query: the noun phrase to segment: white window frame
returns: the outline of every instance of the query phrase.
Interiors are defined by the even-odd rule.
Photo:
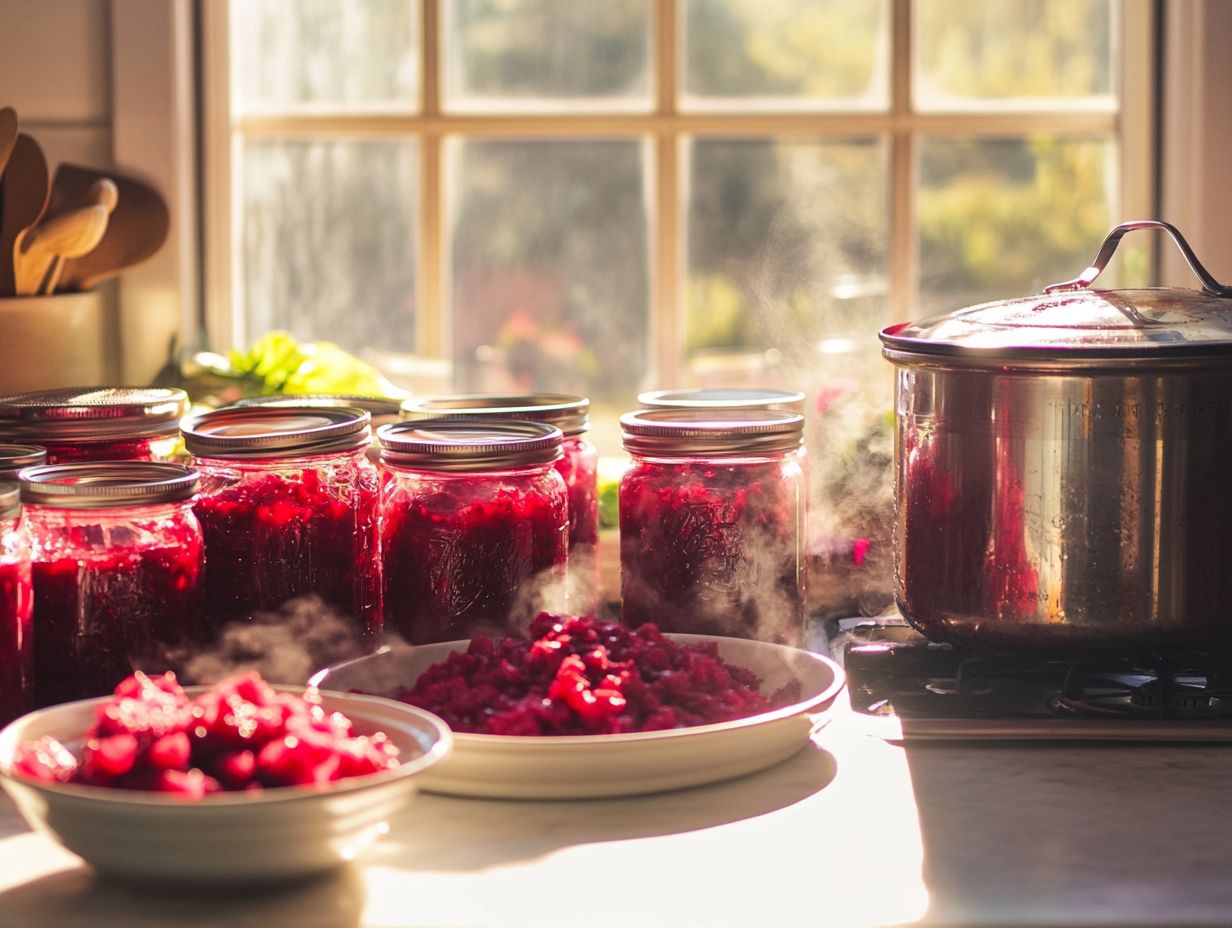
[[[771,137],[878,136],[888,141],[890,156],[890,295],[884,319],[870,320],[870,327],[913,316],[917,260],[914,220],[915,140],[920,135],[990,136],[1049,131],[1118,134],[1122,152],[1119,199],[1123,219],[1148,217],[1156,214],[1156,4],[1151,0],[1120,0],[1120,111],[1100,112],[915,113],[910,110],[910,55],[898,53],[892,59],[890,109],[884,112],[816,113],[785,111],[752,115],[722,111],[681,112],[676,105],[679,61],[674,55],[681,0],[658,0],[651,38],[656,64],[654,108],[648,113],[486,115],[442,112],[436,42],[424,41],[420,64],[421,111],[413,114],[231,118],[228,64],[228,0],[202,3],[203,174],[205,331],[212,348],[231,348],[239,332],[237,191],[232,184],[232,168],[241,134],[289,136],[343,133],[382,137],[416,135],[421,142],[416,354],[433,358],[450,358],[448,233],[444,226],[443,146],[449,137],[650,137],[654,163],[649,179],[655,213],[651,221],[651,361],[657,382],[681,383],[684,336],[683,140],[688,136]],[[893,49],[912,47],[911,0],[891,0]],[[441,0],[421,0],[420,36],[436,36],[440,27]],[[1200,0],[1192,6],[1216,5],[1220,0]]]

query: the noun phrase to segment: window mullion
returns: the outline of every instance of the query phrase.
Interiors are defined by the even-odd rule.
[[[446,218],[443,207],[442,172],[444,133],[434,128],[425,128],[418,133],[420,178],[419,200],[418,273],[415,353],[426,357],[445,358],[449,356],[449,302],[447,289],[448,261]],[[426,127],[435,124],[441,110],[440,75],[441,48],[440,10],[438,0],[421,0],[421,112]]]
[[[892,317],[883,323],[910,318],[916,298],[917,277],[916,258],[917,243],[914,226],[915,179],[914,172],[916,137],[910,127],[912,113],[912,68],[915,53],[911,20],[912,0],[894,0],[892,5],[891,44],[891,115],[896,127],[890,134],[890,191],[889,304],[888,309]]]
[[[680,40],[678,0],[659,0],[655,25],[656,101],[652,184],[656,193],[650,206],[653,211],[650,217],[652,250],[651,261],[654,284],[649,332],[655,343],[652,349],[652,371],[660,384],[679,384],[682,358],[683,324],[681,309],[682,277],[686,272],[681,259],[683,236],[681,222],[679,136],[673,125],[677,109]]]

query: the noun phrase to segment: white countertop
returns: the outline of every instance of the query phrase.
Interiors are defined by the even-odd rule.
[[[708,926],[883,925],[921,921],[928,925],[1226,925],[1232,922],[1232,883],[1223,851],[1232,844],[1232,746],[934,744],[904,749],[867,736],[841,706],[834,721],[800,754],[771,770],[728,783],[643,797],[601,801],[517,802],[460,799],[421,794],[362,864],[297,888],[243,897],[150,897],[98,880],[76,858],[26,828],[7,798],[0,798],[0,926],[108,928],[178,925],[287,926]]]

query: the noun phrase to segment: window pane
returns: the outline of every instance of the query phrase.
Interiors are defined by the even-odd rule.
[[[419,3],[414,0],[247,0],[230,4],[232,69],[234,105],[237,112],[297,112],[328,109],[401,111],[418,110],[418,33]]]
[[[498,392],[554,391],[589,395],[600,412],[626,411],[647,371],[649,286],[645,149],[639,141],[453,141],[449,146],[454,368],[457,388],[469,391]]]
[[[881,141],[861,139],[823,142],[771,140],[705,140],[692,143],[688,208],[687,349],[690,381],[706,385],[806,386],[834,351],[874,349],[886,299],[888,226],[886,149]]]
[[[650,0],[445,0],[444,104],[447,109],[464,110],[644,110],[650,107]]]
[[[888,100],[887,81],[889,5],[885,0],[687,0],[683,3],[685,50],[683,89],[686,108],[746,105],[757,99],[782,107],[809,109],[834,108],[885,109]]]
[[[244,334],[246,342],[272,328],[285,328],[303,340],[326,339],[356,353],[371,345],[392,350],[412,351],[415,307],[415,221],[417,194],[417,146],[408,141],[250,140],[242,153]]]
[[[1074,277],[1089,265],[1112,222],[1117,173],[1117,146],[1109,139],[1038,138],[965,140],[925,138],[920,141],[918,204],[921,310],[926,316],[985,301],[1029,295],[1049,284]],[[1144,269],[1145,251],[1132,247],[1116,257],[1131,275]]]
[[[994,106],[1023,108],[1034,105],[1056,107],[1065,103],[1106,108],[1114,106],[1112,74],[1117,21],[1115,0],[915,0],[916,69],[915,105],[924,111]]]

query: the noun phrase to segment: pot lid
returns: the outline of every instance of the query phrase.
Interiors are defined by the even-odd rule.
[[[1042,295],[981,304],[924,320],[898,324],[880,332],[885,354],[892,359],[904,355],[936,355],[974,360],[1017,360],[1079,363],[1112,359],[1179,360],[1232,354],[1232,288],[1219,284],[1203,267],[1178,231],[1166,222],[1144,220],[1120,224],[1110,232],[1091,267],[1074,279],[1046,287]],[[1203,284],[1202,289],[1166,288],[1111,290],[1087,289],[1107,264],[1123,234],[1134,229],[1159,229],[1169,234]]]

